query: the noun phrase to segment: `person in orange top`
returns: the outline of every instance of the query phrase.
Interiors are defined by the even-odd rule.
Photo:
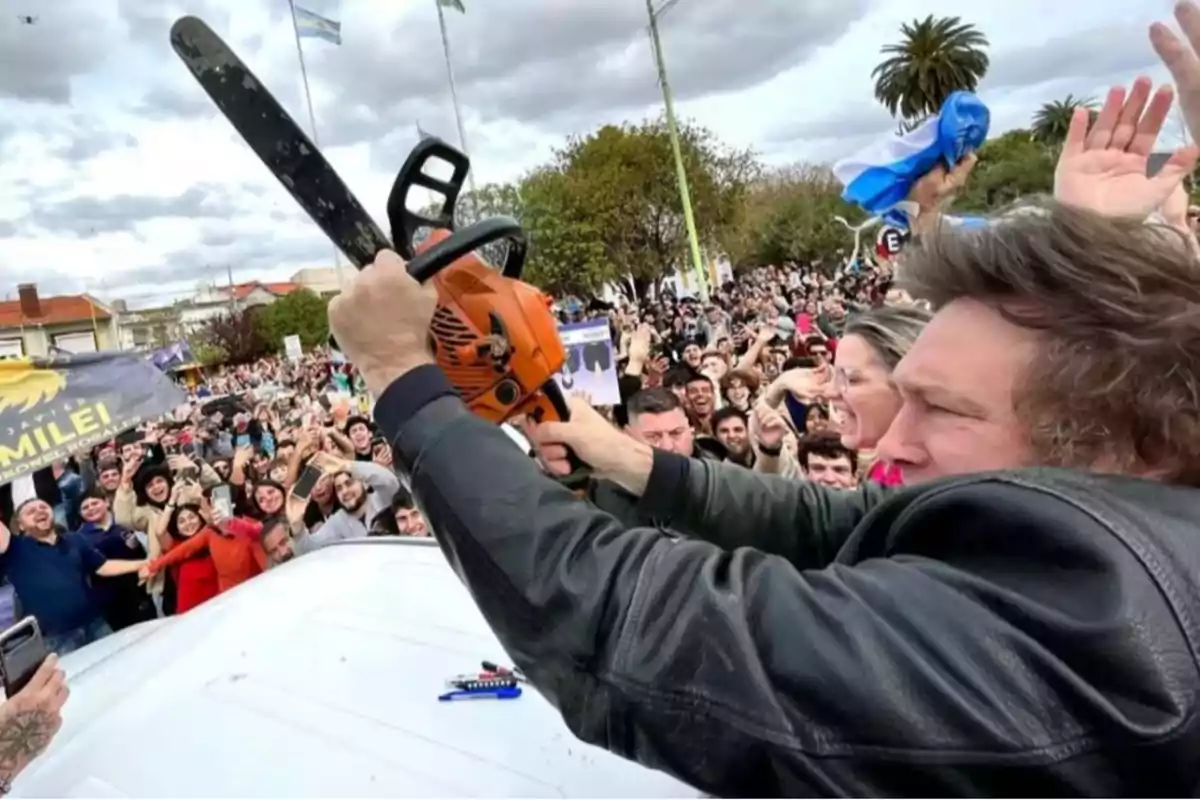
[[[235,517],[223,518],[220,509],[211,505],[205,497],[201,503],[201,514],[209,523],[196,534],[177,544],[166,554],[148,563],[143,569],[143,578],[148,579],[164,569],[183,563],[189,559],[207,553],[216,568],[218,589],[218,595],[267,570],[267,558],[261,543],[261,523]]]

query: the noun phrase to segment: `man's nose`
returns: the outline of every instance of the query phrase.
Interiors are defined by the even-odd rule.
[[[914,435],[911,413],[906,404],[895,417],[876,447],[876,456],[887,462],[920,466],[927,461],[927,454]]]

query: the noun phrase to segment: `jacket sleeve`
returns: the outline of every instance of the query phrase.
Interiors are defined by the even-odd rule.
[[[132,488],[128,488],[122,485],[115,492],[113,503],[113,515],[117,524],[132,530],[145,530],[137,525],[135,519],[137,504],[136,494]]]
[[[756,472],[737,465],[705,459],[689,459],[657,450],[651,481],[638,506],[644,517],[662,519],[674,530],[730,550],[740,547],[752,547],[785,558],[800,568],[814,568],[828,565],[849,535],[870,510],[888,496],[886,489],[872,485],[853,492],[834,490],[807,481]]]
[[[350,463],[349,470],[353,475],[373,489],[383,499],[384,503],[389,503],[398,491],[400,484],[396,476],[391,470],[371,462],[360,462],[356,461]]]
[[[206,528],[187,540],[175,546],[167,553],[151,561],[149,565],[151,573],[156,574],[167,568],[177,565],[202,552],[206,551],[209,546],[209,540],[212,534],[210,528]]]
[[[1097,552],[1090,518],[1064,505],[1020,518],[995,513],[998,507],[1023,509],[1024,495],[946,494],[881,526],[885,532],[909,531],[904,558],[877,557],[820,570],[798,570],[784,560],[747,547],[730,551],[699,540],[671,540],[652,529],[627,529],[543,475],[503,435],[444,392],[413,412],[388,389],[375,409],[445,552],[508,653],[579,737],[723,797],[802,794],[897,795],[917,784],[926,792],[958,794],[998,778],[998,769],[1044,776],[1045,763],[1063,760],[1059,791],[1093,793],[1106,772],[1102,761],[1088,766],[1070,759],[1102,757],[1081,746],[1100,725],[1111,736],[1151,739],[1167,735],[1191,707],[1158,691],[1129,704],[1128,686],[1162,685],[1159,653],[1189,650],[1170,614],[1142,615],[1146,602],[1159,610],[1166,602],[1119,542]],[[392,385],[408,395],[416,383],[402,379]],[[777,497],[766,488],[749,486],[764,498]],[[702,486],[717,473],[703,471]]]

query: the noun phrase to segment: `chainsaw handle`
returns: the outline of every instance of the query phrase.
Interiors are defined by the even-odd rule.
[[[415,257],[414,235],[422,228],[455,230],[454,214],[458,198],[464,186],[470,166],[469,158],[462,152],[437,137],[429,136],[421,140],[411,152],[396,177],[387,201],[387,213],[396,252],[409,262]],[[407,205],[408,196],[413,186],[419,186],[442,198],[440,208],[432,217],[412,210]],[[450,164],[454,170],[448,180],[437,179],[425,172],[425,166],[432,160],[439,160]]]
[[[485,219],[454,232],[450,236],[411,258],[408,262],[408,273],[419,282],[424,283],[459,259],[489,244],[506,239],[509,245],[502,272],[505,277],[518,279],[524,266],[528,248],[527,237],[521,225],[512,217],[498,216]]]
[[[577,488],[587,478],[591,476],[591,468],[576,455],[571,449],[567,447],[567,457],[571,472],[564,476],[555,476],[558,481],[571,488]],[[558,420],[565,422],[570,420],[570,411],[565,397],[557,382],[552,379],[543,387],[542,392]]]

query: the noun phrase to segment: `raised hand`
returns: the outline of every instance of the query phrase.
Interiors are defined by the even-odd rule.
[[[1175,9],[1175,17],[1184,35],[1183,40],[1162,23],[1154,23],[1150,29],[1150,41],[1155,50],[1172,75],[1186,123],[1193,140],[1200,139],[1200,41],[1200,9],[1195,2],[1177,2]]]
[[[1121,86],[1110,88],[1103,107],[1089,129],[1089,110],[1084,108],[1076,109],[1055,173],[1055,199],[1061,203],[1087,209],[1105,216],[1144,219],[1162,205],[1185,176],[1195,169],[1200,149],[1190,146],[1178,149],[1154,177],[1146,176],[1148,159],[1173,103],[1174,94],[1170,86],[1163,86],[1153,93],[1150,78],[1138,77],[1128,92]]]

